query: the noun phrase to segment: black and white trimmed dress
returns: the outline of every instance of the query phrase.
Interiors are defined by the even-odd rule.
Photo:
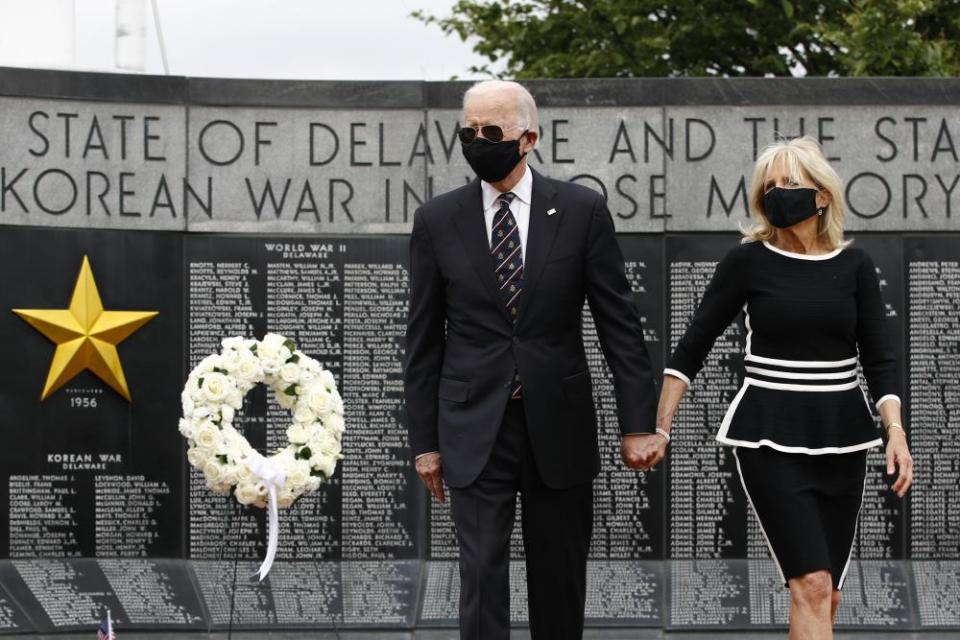
[[[720,262],[687,331],[672,354],[665,372],[691,383],[716,339],[742,311],[747,332],[744,360],[745,381],[726,412],[716,437],[719,442],[733,447],[743,484],[785,583],[791,578],[820,569],[830,569],[835,588],[841,588],[847,571],[864,489],[866,450],[883,443],[857,376],[859,362],[876,403],[899,400],[898,366],[885,328],[885,314],[875,267],[867,254],[854,245],[821,255],[796,254],[779,249],[768,243],[747,242],[731,250]]]

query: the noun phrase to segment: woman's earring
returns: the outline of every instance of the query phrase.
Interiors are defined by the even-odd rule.
[[[817,214],[818,216],[822,216],[825,210],[826,209],[822,207],[817,209]]]

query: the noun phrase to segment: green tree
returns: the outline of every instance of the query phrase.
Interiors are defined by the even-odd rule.
[[[819,3],[800,0],[525,0],[503,1],[459,0],[448,17],[415,12],[413,16],[475,45],[474,50],[491,61],[471,71],[517,78],[554,77],[735,76],[955,75],[960,73],[960,0],[827,0]]]
[[[866,76],[952,76],[960,74],[960,0],[867,0],[853,3],[836,27],[828,31],[828,37],[838,44],[842,52],[839,58],[845,75]]]

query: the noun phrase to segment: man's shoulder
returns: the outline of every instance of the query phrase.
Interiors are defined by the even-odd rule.
[[[429,199],[419,206],[418,211],[421,216],[431,220],[445,216],[454,215],[459,208],[461,202],[471,196],[473,190],[479,190],[479,186],[476,181],[472,182],[437,195]]]
[[[601,193],[588,186],[574,182],[552,178],[536,172],[534,180],[543,180],[547,188],[556,192],[558,200],[564,203],[566,207],[584,208],[591,209],[596,205],[597,201],[604,197]]]

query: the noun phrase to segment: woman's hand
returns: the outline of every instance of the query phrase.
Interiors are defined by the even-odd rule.
[[[658,405],[656,420],[657,433],[637,434],[624,436],[621,443],[621,456],[626,466],[633,469],[647,471],[651,469],[666,456],[669,439],[664,433],[669,434],[674,416],[681,400],[687,388],[687,382],[671,374],[666,374],[664,378]]]
[[[912,484],[914,472],[913,460],[903,430],[898,428],[890,428],[888,435],[888,441],[886,449],[887,475],[892,476],[898,468],[900,473],[893,484],[892,489],[900,498],[904,497]]]
[[[624,436],[621,443],[621,456],[626,466],[636,470],[649,471],[666,456],[667,439],[659,434],[653,434],[633,434]]]

